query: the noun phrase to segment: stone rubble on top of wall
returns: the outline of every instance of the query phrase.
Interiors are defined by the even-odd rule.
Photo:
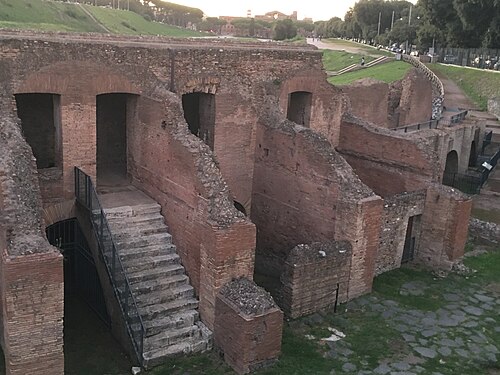
[[[483,221],[475,218],[471,218],[469,222],[469,236],[476,238],[482,239],[492,243],[500,243],[500,225],[495,223]]]
[[[258,286],[253,282],[244,277],[241,277],[233,280],[222,287],[219,292],[223,296],[237,306],[240,311],[247,315],[258,315],[263,314],[272,309],[278,308],[270,293]]]
[[[405,62],[409,63],[415,67],[425,75],[430,81],[432,85],[433,89],[432,112],[432,119],[438,119],[441,117],[445,92],[444,91],[444,87],[442,83],[437,76],[418,59],[408,55],[403,54],[402,57]]]

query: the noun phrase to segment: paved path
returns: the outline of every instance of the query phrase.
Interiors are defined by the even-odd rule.
[[[485,373],[485,368],[495,366],[500,358],[500,345],[492,339],[500,333],[500,285],[484,287],[472,284],[468,288],[456,290],[452,284],[439,297],[443,306],[434,311],[410,308],[394,301],[371,295],[362,297],[348,303],[346,307],[352,313],[357,311],[382,320],[389,329],[401,333],[398,348],[388,353],[386,358],[379,359],[377,364],[370,366],[368,358],[364,358],[362,351],[354,351],[349,344],[348,339],[328,343],[330,350],[327,356],[343,362],[342,372],[331,372],[331,374],[354,374],[358,375],[389,374],[407,375],[428,374],[436,375],[451,374],[494,374],[495,372]],[[401,295],[418,297],[429,291],[430,287],[421,281],[411,281],[402,285],[399,291]]]
[[[317,40],[317,39],[307,38],[307,43],[315,46],[320,49],[336,50],[340,51],[344,50],[351,53],[370,56],[377,58],[382,55],[374,53],[367,52],[367,48],[371,47],[359,47],[345,43],[336,43],[334,39],[329,39],[328,43],[321,41]]]
[[[445,94],[444,106],[447,108],[456,108],[471,109],[475,109],[476,107],[473,102],[469,99],[455,82],[445,76],[441,72],[435,71],[434,72],[443,83]]]

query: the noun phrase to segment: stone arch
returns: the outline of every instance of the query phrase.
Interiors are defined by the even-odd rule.
[[[141,94],[141,90],[128,79],[125,75],[118,72],[114,69],[93,62],[85,61],[66,61],[46,66],[37,71],[27,75],[25,79],[14,87],[14,94],[27,93],[49,93],[62,95],[71,93],[78,94],[82,92],[93,96],[106,93],[116,93],[121,92],[135,94]]]
[[[44,207],[42,211],[42,216],[44,228],[46,228],[56,223],[77,217],[76,216],[75,200],[69,200],[62,202]]]
[[[214,95],[218,92],[220,85],[220,78],[213,76],[205,76],[201,77],[196,77],[191,79],[187,81],[180,87],[178,92],[181,96],[185,94],[199,92],[197,93],[214,94]]]
[[[458,173],[458,166],[459,164],[458,155],[457,151],[453,150],[452,150],[447,154],[445,167],[443,175],[443,184],[446,185],[452,185],[455,177],[456,173]]]

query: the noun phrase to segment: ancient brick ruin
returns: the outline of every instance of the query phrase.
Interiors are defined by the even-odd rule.
[[[77,217],[95,252],[98,246],[80,205],[75,205],[75,166],[87,174],[102,196],[114,185],[130,186],[158,204],[165,222],[178,255],[196,295],[200,321],[214,333],[215,344],[240,374],[272,362],[280,353],[282,314],[272,301],[258,313],[244,310],[235,293],[244,278],[247,299],[266,294],[253,283],[254,273],[277,281],[273,296],[288,316],[297,317],[342,302],[370,292],[374,276],[412,260],[438,268],[449,268],[463,253],[471,204],[469,197],[441,184],[445,168],[463,171],[480,146],[483,128],[470,120],[454,126],[403,133],[391,128],[429,119],[437,99],[431,83],[415,69],[401,82],[391,85],[369,82],[340,89],[327,83],[320,51],[298,46],[112,37],[54,34],[5,33],[0,36],[0,242],[2,253],[0,268],[1,341],[9,374],[63,374],[63,268],[61,253],[47,242],[44,228],[66,219]],[[104,266],[97,264],[115,334],[134,357],[129,336]],[[206,344],[191,344],[190,352],[210,348]],[[251,341],[242,333],[260,331]],[[229,336],[240,350],[227,346]]]

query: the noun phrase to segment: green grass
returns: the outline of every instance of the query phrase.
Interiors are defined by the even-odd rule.
[[[346,85],[358,80],[365,78],[373,78],[384,82],[389,83],[402,79],[412,67],[411,65],[400,61],[394,61],[359,70],[328,78],[328,82],[329,82],[335,85]]]
[[[348,40],[340,39],[323,39],[322,41],[326,43],[334,44],[339,47],[354,48],[359,49],[370,55],[383,56],[389,56],[393,58],[394,54],[388,51],[383,49],[379,50],[378,49],[364,44],[353,42]]]
[[[36,29],[56,31],[68,31],[91,32],[100,31],[98,25],[88,17],[82,9],[73,4],[68,4],[57,2],[34,0],[0,0],[0,27],[16,28],[21,29]]]
[[[365,57],[365,62],[367,63],[375,59],[371,56],[368,56],[341,51],[329,50],[323,50],[323,63],[325,70],[330,71],[338,71],[344,68],[353,64],[359,64],[362,57]]]
[[[98,21],[98,23],[88,16],[81,7],[75,4],[51,1],[31,0],[0,0],[0,28],[23,29],[50,31],[79,32],[104,32],[99,22],[113,33],[133,35],[162,35],[176,37],[189,37],[207,35],[194,31],[163,24],[148,21],[136,13],[123,10],[116,10],[91,6],[84,6]]]
[[[487,102],[489,98],[492,98],[500,95],[500,73],[492,71],[473,69],[455,66],[440,64],[429,64],[427,65],[431,70],[439,72],[446,76],[455,82],[464,92],[481,110],[486,111],[487,109]]]
[[[85,6],[86,9],[103,25],[112,32],[116,34],[139,35],[161,35],[175,37],[197,37],[208,34],[203,34],[195,31],[159,23],[148,21],[136,13],[124,10],[116,10],[105,8],[90,6]]]

